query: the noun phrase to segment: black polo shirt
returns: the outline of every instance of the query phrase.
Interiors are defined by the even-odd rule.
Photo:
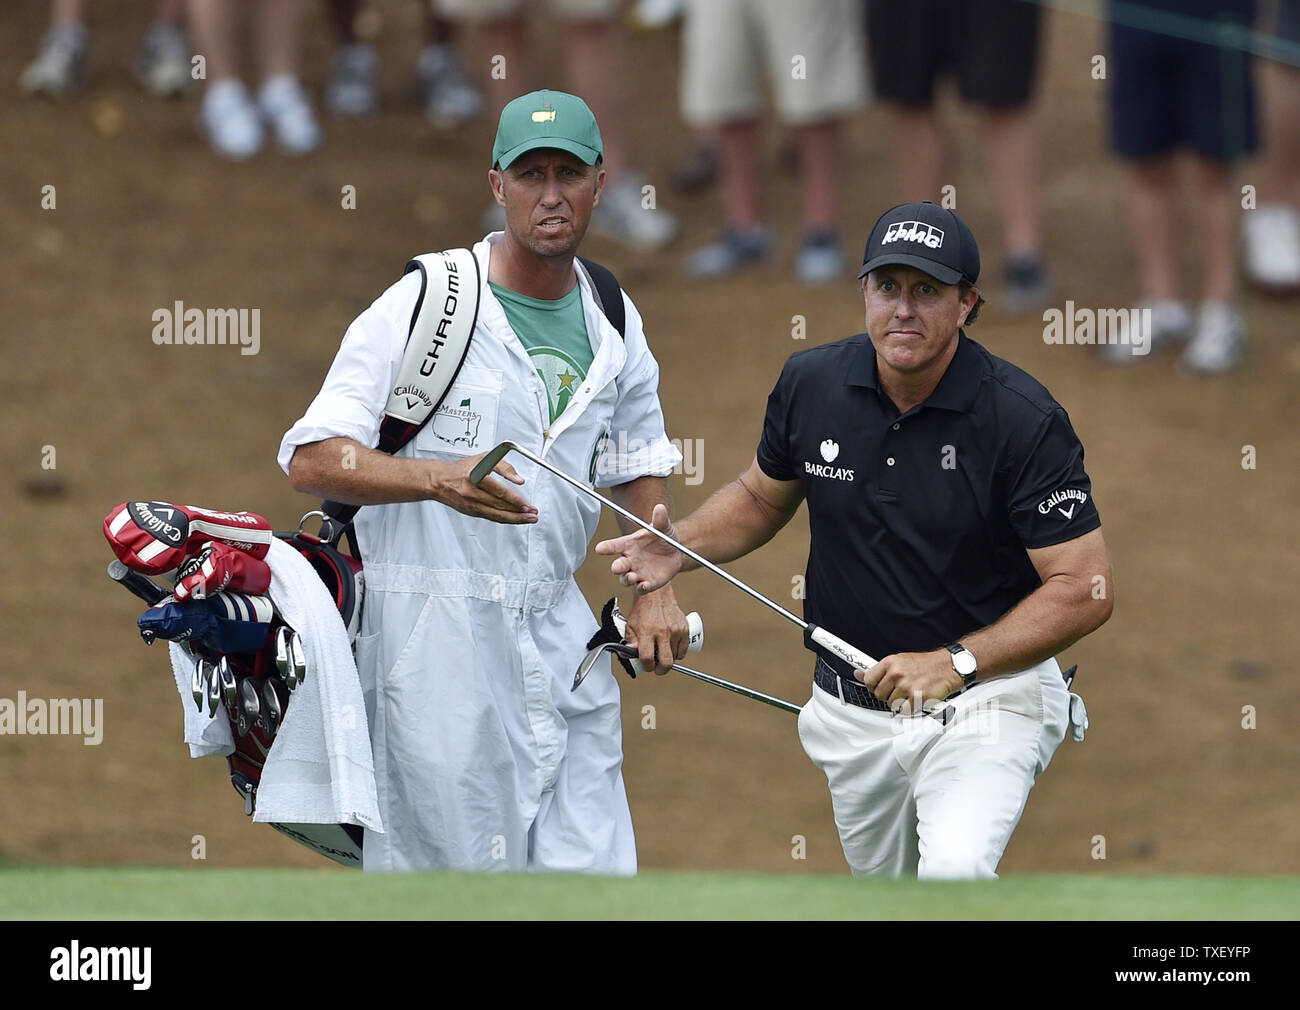
[[[1041,584],[1025,550],[1072,540],[1101,526],[1079,442],[1065,411],[1042,385],[1019,368],[995,356],[962,334],[950,365],[928,400],[902,415],[878,384],[875,351],[866,333],[792,355],[769,398],[757,459],[764,473],[778,481],[800,480],[809,509],[811,540],[806,579],[805,618],[878,658],[898,652],[931,650],[991,624]],[[836,660],[832,665],[846,675],[848,666]]]

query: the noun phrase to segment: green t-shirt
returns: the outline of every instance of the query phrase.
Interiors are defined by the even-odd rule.
[[[577,285],[567,294],[558,300],[543,300],[524,295],[490,282],[490,287],[500,302],[510,324],[530,356],[546,390],[552,423],[562,413],[586,376],[594,356],[585,323],[580,289]]]

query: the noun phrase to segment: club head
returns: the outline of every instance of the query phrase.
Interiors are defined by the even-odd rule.
[[[604,642],[591,649],[586,653],[577,670],[571,691],[576,691],[595,665],[604,654],[617,649],[620,643],[612,642]]]
[[[223,656],[219,661],[216,668],[216,676],[219,681],[226,707],[233,711],[237,698],[237,688],[236,677],[227,657]]]
[[[291,631],[289,640],[291,664],[294,670],[296,683],[300,685],[305,682],[307,671],[307,662],[301,638],[296,631]]]
[[[282,625],[276,629],[274,636],[275,648],[275,665],[278,673],[282,680],[285,680],[291,691],[296,685],[296,679],[294,683],[288,683],[291,663],[291,657],[288,636],[292,630],[286,625]]]
[[[260,714],[261,708],[257,690],[253,683],[252,678],[246,678],[239,683],[238,694],[237,731],[241,738],[247,735],[257,721]]]
[[[471,482],[477,486],[511,450],[519,448],[514,442],[507,440],[496,446],[485,455],[473,468],[470,475]]]
[[[221,693],[221,687],[215,664],[209,663],[206,684],[207,692],[208,712],[209,718],[214,718],[220,705]]]
[[[274,737],[282,721],[283,712],[278,695],[271,680],[263,680],[261,689],[262,707],[261,713],[263,726],[269,736]]]
[[[202,713],[207,694],[208,674],[206,667],[210,666],[207,660],[199,659],[195,664],[192,674],[191,681],[192,696],[198,711]]]

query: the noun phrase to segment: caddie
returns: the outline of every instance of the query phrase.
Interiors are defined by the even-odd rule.
[[[749,470],[673,526],[666,510],[655,509],[653,524],[713,563],[731,561],[770,541],[806,499],[811,533],[804,618],[880,661],[863,671],[819,650],[812,694],[799,715],[799,737],[809,757],[827,776],[843,852],[853,873],[949,878],[993,877],[1037,775],[1046,768],[1068,728],[1082,740],[1087,715],[1064,679],[1055,655],[1108,620],[1112,607],[1111,570],[1080,442],[1064,409],[1038,381],[964,335],[981,306],[979,252],[972,232],[956,213],[928,202],[900,205],[881,215],[869,235],[860,276],[867,332],[791,356],[770,396],[756,457]],[[695,563],[664,542],[642,531],[596,545],[598,553],[617,555],[611,570],[640,591],[655,591]]]
[[[501,113],[487,182],[508,223],[473,246],[468,273],[433,307],[423,305],[436,280],[422,269],[404,275],[351,324],[318,396],[282,440],[278,459],[298,491],[361,506],[354,526],[365,567],[366,597],[356,652],[371,733],[384,834],[365,833],[365,870],[562,870],[627,875],[636,871],[635,842],[623,781],[619,690],[613,676],[591,677],[590,690],[570,692],[573,675],[598,624],[574,580],[598,523],[599,506],[531,463],[499,464],[479,488],[468,480],[473,464],[502,439],[517,440],[570,474],[582,476],[640,517],[667,503],[666,477],[682,458],[666,436],[657,391],[659,373],[636,308],[604,269],[575,257],[604,184],[600,130],[587,104],[572,94],[541,90],[511,101]],[[385,402],[397,378],[416,314],[478,295],[467,353],[434,416],[396,456],[376,448]],[[646,666],[663,672],[686,652],[689,630],[670,588],[636,599],[628,628]]]

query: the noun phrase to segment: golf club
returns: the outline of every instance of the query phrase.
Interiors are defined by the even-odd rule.
[[[281,723],[283,714],[280,701],[274,685],[270,679],[262,681],[262,722],[269,737],[274,737],[278,730]]]
[[[109,563],[107,570],[109,577],[123,586],[151,607],[170,594],[144,574],[134,571],[117,558]]]
[[[671,669],[703,682],[786,711],[798,714],[802,707],[789,702],[675,663]],[[607,642],[589,651],[584,657],[575,676],[574,691],[605,652],[611,652],[633,660],[638,654],[636,648],[621,643]]]
[[[261,712],[261,708],[257,690],[253,683],[252,678],[246,678],[238,684],[239,700],[237,718],[237,731],[240,738],[247,735],[256,723]]]
[[[516,452],[563,480],[582,493],[594,499],[635,525],[672,546],[704,568],[721,577],[735,587],[801,628],[805,634],[805,645],[810,641],[822,647],[856,669],[868,670],[877,663],[871,657],[821,628],[804,621],[793,613],[762,595],[724,570],[584,484],[571,477],[517,442],[506,440],[490,450],[472,469],[469,480],[477,486],[509,452]]]

